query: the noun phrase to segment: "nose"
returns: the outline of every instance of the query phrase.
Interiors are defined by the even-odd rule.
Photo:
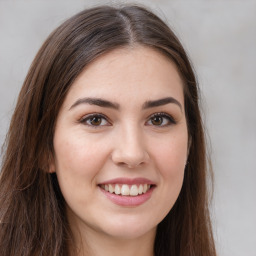
[[[150,159],[149,155],[146,149],[146,144],[144,140],[141,132],[139,128],[131,127],[129,128],[124,130],[115,138],[114,149],[112,153],[112,160],[115,164],[120,166],[124,166],[128,168],[133,168],[144,165],[148,163]]]

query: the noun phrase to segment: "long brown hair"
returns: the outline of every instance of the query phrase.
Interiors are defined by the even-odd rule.
[[[134,45],[142,45],[156,49],[169,58],[175,63],[183,80],[184,86],[185,109],[190,141],[190,150],[184,178],[184,183],[179,196],[173,208],[165,218],[158,226],[155,242],[155,256],[162,256],[216,256],[208,206],[207,173],[207,163],[204,134],[199,107],[198,86],[188,58],[180,42],[168,26],[160,19],[150,11],[138,6],[125,6],[117,8],[109,6],[99,6],[81,12],[67,20],[50,35],[37,54],[31,66],[20,93],[17,104],[6,139],[6,147],[3,157],[0,184],[0,256],[68,255],[68,249],[72,239],[65,212],[65,202],[60,191],[56,175],[48,173],[50,159],[54,157],[53,140],[56,118],[68,91],[79,74],[88,64],[101,55],[114,49]]]

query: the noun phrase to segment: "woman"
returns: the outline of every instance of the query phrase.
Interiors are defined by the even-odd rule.
[[[192,69],[185,52],[175,35],[159,18],[146,9],[135,6],[126,6],[119,8],[101,6],[80,12],[65,22],[50,35],[37,54],[22,87],[7,137],[0,182],[0,255],[118,255],[203,255],[216,256],[208,211],[206,157],[204,136],[198,103],[198,88]]]

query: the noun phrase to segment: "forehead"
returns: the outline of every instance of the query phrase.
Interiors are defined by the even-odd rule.
[[[126,102],[125,99],[129,102],[142,101],[169,96],[176,98],[183,103],[183,88],[182,81],[175,65],[171,60],[156,50],[148,47],[136,46],[138,47],[133,47],[117,49],[107,53],[99,57],[85,68],[74,82],[70,89],[64,104],[69,104],[80,97],[99,97],[117,101]]]

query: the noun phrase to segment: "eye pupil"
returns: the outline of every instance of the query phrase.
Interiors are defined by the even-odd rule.
[[[161,125],[163,121],[163,118],[160,116],[154,116],[152,119],[152,124],[155,125]]]
[[[102,118],[100,117],[94,116],[96,117],[92,117],[90,121],[92,125],[100,125],[102,120]]]

